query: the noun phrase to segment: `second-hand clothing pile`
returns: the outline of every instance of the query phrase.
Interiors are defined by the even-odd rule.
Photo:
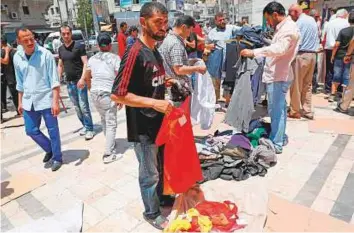
[[[214,135],[211,135],[201,139],[196,139],[196,145],[203,174],[203,182],[220,178],[226,180],[233,180],[240,181],[245,180],[252,176],[265,176],[267,172],[267,169],[275,165],[277,161],[277,157],[273,143],[268,138],[270,130],[269,123],[265,123],[261,119],[257,119],[250,122],[248,133],[239,133],[233,134],[232,130],[222,132],[216,131]]]

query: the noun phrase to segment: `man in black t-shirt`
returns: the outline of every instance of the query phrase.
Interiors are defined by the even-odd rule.
[[[93,123],[90,109],[89,105],[87,84],[86,86],[85,82],[85,78],[83,74],[87,64],[87,57],[85,47],[85,45],[75,41],[72,38],[72,29],[68,26],[65,25],[60,28],[62,38],[64,43],[60,46],[58,51],[59,55],[59,59],[58,68],[59,77],[62,77],[64,70],[67,82],[68,93],[77,113],[77,115],[83,126],[83,128],[80,132],[80,135],[85,135],[85,140],[90,140],[94,137],[93,128]]]
[[[18,111],[18,92],[16,89],[16,79],[15,72],[13,64],[13,58],[16,52],[16,50],[12,48],[7,45],[7,41],[5,37],[4,36],[1,40],[2,47],[1,50],[1,66],[2,80],[4,87],[4,89],[2,86],[2,99],[6,103],[7,98],[6,93],[6,87],[8,87],[15,107],[16,107],[17,115],[18,116],[20,115]]]
[[[339,33],[334,47],[332,53],[331,61],[334,65],[334,70],[332,84],[331,95],[328,100],[332,103],[335,99],[335,95],[339,85],[341,84],[345,87],[349,86],[350,72],[350,64],[346,64],[343,60],[348,49],[350,42],[354,35],[354,12],[350,12],[348,19],[350,26],[341,30]]]
[[[126,51],[122,59],[120,69],[112,90],[112,99],[117,103],[126,105],[126,109],[128,137],[128,141],[135,143],[135,152],[139,162],[139,182],[145,210],[143,214],[145,220],[156,228],[161,230],[165,227],[167,222],[165,218],[161,216],[160,208],[160,203],[156,188],[159,182],[158,159],[158,153],[159,149],[155,144],[155,140],[163,119],[164,113],[172,108],[168,101],[164,100],[165,92],[165,72],[162,58],[155,46],[157,41],[162,41],[165,37],[168,26],[168,14],[167,10],[161,3],[155,2],[145,3],[141,9],[140,14],[140,21],[143,31],[143,35],[130,47]]]

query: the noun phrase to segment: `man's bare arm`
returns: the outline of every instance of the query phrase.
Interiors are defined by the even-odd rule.
[[[58,74],[61,81],[63,73],[64,72],[64,68],[62,59],[59,59],[58,64]]]

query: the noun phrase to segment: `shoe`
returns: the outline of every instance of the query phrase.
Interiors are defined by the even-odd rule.
[[[92,131],[86,131],[85,138],[85,140],[89,140],[93,139],[94,136],[94,132]]]
[[[79,131],[79,135],[82,136],[86,135],[86,128],[84,127]]]
[[[152,226],[157,229],[162,231],[163,230],[167,227],[168,223],[168,222],[167,218],[166,218],[161,215],[154,219],[151,219],[144,214],[143,215],[144,220],[150,224]]]
[[[328,98],[328,102],[334,102],[335,101],[335,97],[337,96],[331,94]]]
[[[51,168],[53,172],[58,170],[58,168],[59,170],[62,165],[62,162],[57,161],[53,161],[52,167]]]
[[[108,164],[118,160],[122,158],[123,156],[123,154],[112,154],[110,155],[103,155],[103,162],[104,164]]]
[[[44,158],[43,159],[43,163],[46,163],[50,161],[50,160],[53,156],[52,152],[48,152],[50,153],[46,153]]]
[[[350,112],[347,110],[345,110],[340,107],[340,104],[342,103],[338,103],[337,105],[337,109],[336,107],[335,111],[345,114],[348,114]]]
[[[309,120],[314,120],[314,116],[312,115],[303,115],[303,117]]]
[[[294,114],[288,113],[288,117],[294,119],[301,119],[301,114],[299,113],[292,113]]]

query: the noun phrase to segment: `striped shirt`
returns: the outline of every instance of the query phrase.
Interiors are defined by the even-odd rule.
[[[318,50],[319,44],[320,43],[319,38],[318,27],[316,22],[313,17],[309,16],[304,13],[302,13],[296,23],[299,28],[301,37],[300,38],[300,42],[299,51],[306,52],[314,52]]]

